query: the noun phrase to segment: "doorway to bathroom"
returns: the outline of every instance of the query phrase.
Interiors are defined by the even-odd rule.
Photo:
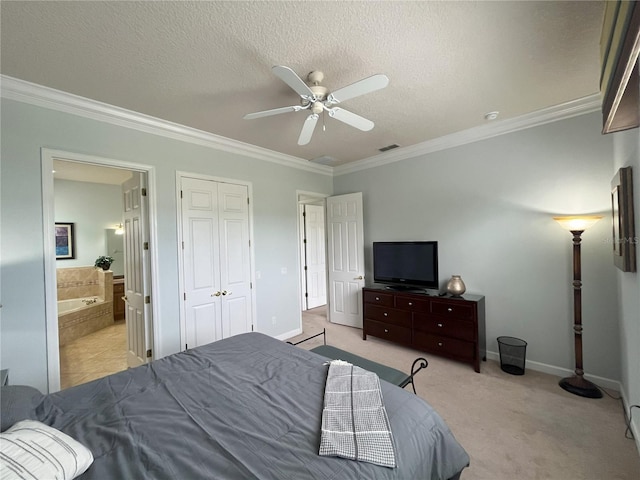
[[[150,361],[153,357],[152,256],[149,225],[152,212],[148,186],[151,168],[112,160],[44,149],[42,157],[43,167],[43,206],[45,213],[45,231],[56,232],[55,239],[45,240],[47,300],[47,332],[49,392],[87,382]],[[59,232],[58,224],[72,227]],[[98,268],[99,260],[107,262]]]

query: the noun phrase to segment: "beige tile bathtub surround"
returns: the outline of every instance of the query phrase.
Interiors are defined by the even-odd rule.
[[[67,300],[76,298],[97,297],[104,302],[84,307],[79,310],[58,315],[59,346],[64,346],[75,340],[109,326],[114,323],[113,308],[113,272],[100,269],[92,266],[85,267],[57,268],[57,288],[58,300]]]
[[[93,266],[79,267],[59,268],[56,270],[57,280],[57,300],[63,300],[96,296],[103,299],[112,298],[113,291],[112,287],[113,277],[113,272],[99,269]]]

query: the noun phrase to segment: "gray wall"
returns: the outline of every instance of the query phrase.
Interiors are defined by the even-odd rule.
[[[600,114],[587,115],[335,178],[330,177],[3,99],[1,142],[2,288],[1,367],[10,368],[12,381],[46,389],[42,209],[40,149],[46,147],[150,165],[156,168],[158,196],[159,285],[155,288],[162,302],[158,313],[162,335],[157,350],[165,355],[179,350],[179,312],[175,172],[179,170],[253,182],[255,267],[262,274],[257,283],[257,329],[275,336],[298,328],[299,310],[297,267],[296,190],[332,194],[363,191],[367,277],[371,277],[370,244],[374,240],[433,239],[440,241],[441,286],[453,274],[461,274],[470,292],[487,295],[488,350],[497,352],[496,336],[513,334],[530,342],[526,358],[540,367],[573,369],[570,235],[551,220],[553,214],[602,213],[606,218],[583,235],[583,305],[585,368],[589,374],[622,381],[630,403],[639,403],[638,286],[636,275],[623,274],[613,267],[610,251],[609,183],[617,166],[629,163],[638,168],[638,132],[600,136]],[[286,266],[289,275],[279,273]]]
[[[617,273],[620,326],[621,381],[623,386],[623,393],[628,405],[640,405],[640,284],[637,273],[624,272],[618,271]],[[637,241],[640,236],[640,137],[638,129],[614,134],[614,167],[611,176],[621,167],[631,166],[633,176],[634,206],[636,237],[632,239],[636,244],[636,255],[640,254],[640,246]],[[635,408],[633,419],[636,443],[640,451],[640,411]]]
[[[253,196],[255,269],[261,271],[261,279],[256,282],[257,310],[257,329],[273,336],[298,329],[300,320],[297,265],[297,208],[296,189],[331,194],[332,177],[125,128],[9,100],[2,99],[1,164],[1,203],[2,235],[1,256],[2,316],[0,328],[0,366],[11,370],[12,383],[25,383],[47,391],[46,359],[43,225],[40,148],[45,147],[155,166],[158,219],[159,283],[153,292],[160,297],[160,312],[154,312],[160,328],[160,344],[154,347],[160,356],[179,351],[179,304],[175,181],[177,170],[253,182]],[[285,276],[279,272],[285,266],[289,273]],[[270,321],[274,315],[277,319],[276,326]]]
[[[497,353],[496,337],[509,334],[528,341],[527,360],[538,363],[537,369],[552,371],[558,367],[573,370],[572,236],[551,219],[552,215],[597,213],[606,217],[585,233],[582,241],[583,273],[584,366],[587,373],[613,380],[620,379],[619,339],[616,273],[610,254],[610,212],[609,185],[612,175],[612,137],[600,135],[600,114],[590,114],[390,164],[339,176],[334,181],[334,194],[363,191],[367,279],[372,279],[371,242],[389,240],[439,240],[439,264],[442,289],[452,274],[461,274],[469,292],[486,295],[487,349]]]

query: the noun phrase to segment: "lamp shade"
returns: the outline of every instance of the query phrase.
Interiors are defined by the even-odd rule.
[[[563,216],[553,217],[562,227],[570,231],[583,231],[590,227],[598,221],[604,217],[601,216],[589,215],[583,215],[581,216]]]

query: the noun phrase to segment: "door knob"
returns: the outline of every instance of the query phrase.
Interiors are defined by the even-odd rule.
[[[353,279],[356,280],[362,280],[364,277],[361,275],[355,278]]]
[[[222,295],[231,295],[232,293],[232,291],[230,291],[224,290],[222,293]]]
[[[212,297],[214,296],[218,297],[222,294],[220,293],[222,292],[218,291],[216,292],[211,295]]]

